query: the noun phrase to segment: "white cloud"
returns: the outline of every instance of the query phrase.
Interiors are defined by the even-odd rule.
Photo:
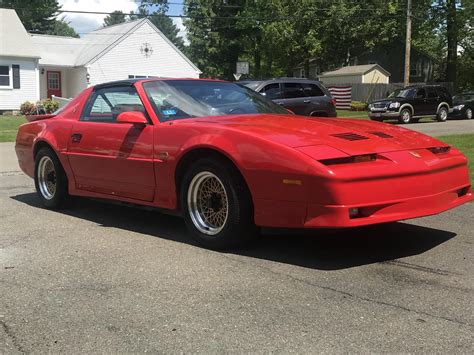
[[[179,34],[178,35],[182,37],[186,45],[190,44],[187,38],[187,32],[186,28],[183,23],[183,19],[182,18],[178,18],[174,17],[176,18],[172,18],[173,22],[175,25],[179,30]]]
[[[62,5],[62,10],[85,11],[112,12],[116,10],[120,10],[125,13],[129,13],[137,10],[138,6],[134,1],[126,0],[66,0],[59,0],[59,4]],[[99,14],[87,14],[63,13],[58,17],[62,18],[65,15],[65,21],[70,23],[70,26],[74,28],[76,32],[82,36],[84,34],[102,27],[103,21],[107,15]]]

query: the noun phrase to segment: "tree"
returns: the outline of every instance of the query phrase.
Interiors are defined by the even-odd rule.
[[[137,12],[130,15],[126,15],[121,11],[115,11],[105,18],[103,26],[105,27],[125,22],[128,20],[135,20],[140,18],[147,17],[175,46],[181,50],[184,50],[184,41],[179,35],[179,30],[173,22],[171,18],[166,15],[168,8],[167,0],[143,0],[140,5]]]
[[[77,37],[75,38],[79,37],[79,36],[72,27],[70,27],[69,23],[64,20],[66,19],[63,18],[58,20],[57,19],[53,21],[52,26],[47,32],[46,30],[46,34],[62,36]]]
[[[106,17],[104,19],[103,27],[106,27],[122,23],[126,21],[126,16],[122,11],[118,10],[117,10],[115,11],[114,11]]]
[[[58,14],[58,10],[61,10],[57,0],[3,0],[0,4],[1,7],[15,9],[26,30],[30,32],[45,33],[49,33],[57,24],[55,19]]]

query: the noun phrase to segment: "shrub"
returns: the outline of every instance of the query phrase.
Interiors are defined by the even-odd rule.
[[[350,106],[350,110],[353,111],[363,111],[367,109],[367,103],[358,101],[352,101]]]
[[[36,113],[36,105],[28,101],[25,102],[20,105],[20,113],[24,115],[32,115]]]
[[[59,103],[48,98],[49,99],[42,100],[41,103],[45,110],[48,114],[52,113],[58,109],[59,107]]]

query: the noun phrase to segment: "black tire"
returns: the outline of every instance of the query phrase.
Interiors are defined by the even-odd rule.
[[[68,180],[63,168],[57,156],[53,150],[47,147],[44,147],[39,150],[35,157],[35,174],[34,178],[36,190],[43,206],[49,209],[57,209],[62,207],[69,201],[68,186]],[[54,172],[48,174],[46,185],[43,182],[45,179],[42,168],[43,164],[50,164],[51,161],[54,171]],[[53,193],[49,194],[50,190],[49,189],[45,191],[46,186],[49,182],[56,186]]]
[[[249,241],[255,234],[256,228],[253,222],[253,203],[248,189],[239,172],[233,165],[222,159],[216,158],[202,158],[195,162],[185,173],[180,188],[180,201],[182,213],[187,227],[192,238],[204,247],[217,250],[227,249],[242,245]],[[199,207],[193,208],[195,192],[200,190],[195,184],[201,177],[211,179],[217,178],[221,183],[220,188],[224,188],[227,199],[227,211],[225,220],[217,233],[210,235],[211,229],[207,228],[207,220],[203,213],[199,212]],[[206,203],[195,202],[197,206],[203,206],[209,211],[215,211],[213,207],[209,207],[214,196],[208,196]],[[222,208],[222,198],[220,205],[216,209]],[[198,223],[203,220],[203,224]]]
[[[467,109],[466,107],[465,115],[466,119],[472,119],[473,117],[473,111],[469,106]]]
[[[409,108],[405,108],[400,111],[400,115],[398,119],[401,124],[408,124],[412,122],[412,114],[410,109]]]
[[[437,116],[437,120],[440,122],[445,122],[448,118],[448,113],[449,115],[448,109],[444,106],[442,106],[438,111]]]

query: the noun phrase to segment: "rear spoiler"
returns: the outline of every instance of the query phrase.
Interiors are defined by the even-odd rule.
[[[26,115],[26,119],[30,122],[42,120],[51,118],[57,116],[54,114],[42,114],[38,115]]]

